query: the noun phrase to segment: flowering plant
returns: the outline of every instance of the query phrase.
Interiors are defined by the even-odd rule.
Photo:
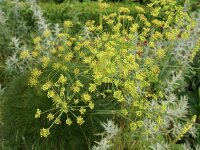
[[[109,8],[109,4],[99,1],[99,6],[102,11],[98,23],[92,20],[86,21],[83,34],[70,35],[70,29],[74,24],[70,21],[65,21],[63,25],[63,29],[57,27],[53,32],[46,27],[41,35],[33,39],[33,49],[24,51],[20,55],[20,59],[26,59],[30,57],[32,61],[36,62],[30,73],[28,85],[34,88],[39,89],[47,96],[52,106],[47,110],[36,109],[35,119],[45,115],[49,123],[40,129],[40,136],[47,138],[51,136],[51,132],[56,124],[64,124],[71,127],[75,124],[80,126],[88,121],[84,119],[87,114],[98,115],[102,115],[109,114],[109,118],[114,122],[103,123],[106,133],[93,149],[107,149],[118,145],[117,143],[125,143],[122,149],[131,144],[133,149],[142,149],[149,148],[149,142],[152,149],[163,145],[168,148],[174,148],[175,143],[187,133],[193,133],[196,116],[193,116],[191,120],[185,123],[179,120],[186,118],[188,106],[187,97],[173,94],[184,90],[184,76],[190,69],[190,65],[199,49],[200,43],[200,38],[195,39],[194,44],[188,46],[195,35],[196,22],[188,15],[184,8],[178,5],[172,0],[155,0],[151,3],[147,4],[146,8],[136,6],[135,8],[138,13],[136,19],[129,15],[129,9],[122,7],[115,13],[107,14],[105,10]],[[164,145],[163,141],[169,142],[169,145]],[[122,141],[128,137],[129,141]]]

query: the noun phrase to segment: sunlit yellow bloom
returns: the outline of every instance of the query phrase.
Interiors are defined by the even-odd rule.
[[[43,34],[44,37],[49,37],[51,34],[52,33],[48,30],[45,30]]]
[[[29,80],[29,83],[27,83],[31,86],[36,86],[39,82],[37,78],[33,77],[32,76]]]
[[[45,91],[50,89],[51,85],[52,87],[52,83],[53,82],[50,81],[46,82],[46,83],[42,85],[41,89]]]
[[[42,40],[41,37],[37,37],[33,39],[33,43],[35,44],[39,44],[41,41]]]
[[[122,91],[118,90],[114,92],[113,97],[117,99],[117,101],[122,102],[124,101],[124,98],[122,94]]]
[[[23,59],[28,58],[29,54],[28,50],[25,50],[20,53],[20,58]]]
[[[73,26],[73,23],[70,21],[64,21],[64,26],[65,28],[69,28]]]
[[[123,115],[127,116],[128,114],[128,113],[127,109],[122,109],[121,111]]]
[[[165,53],[164,49],[161,48],[156,51],[156,56],[160,59],[164,58],[165,57]]]
[[[100,9],[106,9],[110,7],[111,6],[107,3],[100,3],[99,5]]]
[[[134,122],[130,124],[130,127],[132,131],[135,131],[137,128],[137,124]]]
[[[67,82],[67,77],[61,74],[60,75],[60,76],[58,80],[58,83],[62,83],[63,84]]]
[[[136,32],[139,27],[139,25],[135,23],[134,25],[133,23],[130,29],[131,32]]]
[[[131,11],[129,9],[124,7],[120,7],[119,10],[120,13],[129,13]]]
[[[47,138],[48,135],[50,135],[50,133],[49,129],[42,128],[41,130],[40,128],[40,136],[43,137]]]
[[[89,104],[90,109],[93,109],[94,108],[94,104],[95,103],[91,102]]]
[[[37,109],[35,116],[35,118],[39,118],[41,114],[41,110],[39,109]]]
[[[54,119],[54,115],[50,113],[49,113],[47,117],[48,120],[50,121]]]
[[[145,11],[142,7],[138,6],[135,6],[136,11],[138,11],[140,13],[145,13]]]
[[[94,84],[90,84],[89,86],[89,90],[90,92],[94,92],[96,89],[96,85]]]
[[[77,120],[77,124],[82,125],[84,122],[83,118],[80,116],[79,116],[75,119]]]
[[[42,59],[42,66],[43,68],[47,67],[48,63],[50,62],[50,58],[46,56],[43,56]]]
[[[143,121],[137,121],[137,125],[138,127],[142,127],[144,123]]]
[[[67,118],[66,123],[66,124],[70,126],[72,124],[72,120],[69,118]]]
[[[61,122],[60,118],[56,118],[55,121],[56,124],[61,124]]]
[[[82,115],[83,114],[86,112],[86,109],[82,107],[79,109],[79,111]]]
[[[40,76],[42,74],[41,70],[40,70],[36,68],[34,68],[31,72],[31,76],[36,78]]]
[[[83,101],[88,102],[92,101],[91,100],[91,96],[87,93],[83,93],[82,95]]]

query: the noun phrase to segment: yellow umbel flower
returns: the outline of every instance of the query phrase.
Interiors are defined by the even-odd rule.
[[[133,121],[130,125],[131,130],[134,131],[137,129],[137,124],[134,122]]]
[[[66,124],[70,126],[72,124],[72,120],[69,118],[67,118],[66,123]]]
[[[94,84],[90,84],[89,87],[89,91],[92,92],[96,91],[96,85]]]
[[[181,139],[192,127],[193,125],[196,121],[197,116],[195,115],[194,115],[191,120],[191,121],[188,122],[181,131],[174,141],[174,143]]]
[[[137,121],[137,125],[139,128],[143,126],[144,124],[144,122],[142,121]]]
[[[150,40],[149,45],[151,48],[155,48],[155,44],[152,40],[151,42]]]
[[[57,82],[60,83],[65,84],[67,81],[67,77],[61,74],[60,75],[60,76]]]
[[[32,54],[32,58],[33,56],[34,58],[38,56],[39,56],[39,51],[35,50],[30,54]]]
[[[48,135],[50,135],[50,133],[49,129],[42,128],[41,130],[40,128],[40,136],[43,137],[47,138]]]
[[[75,68],[73,72],[74,72],[75,76],[78,76],[80,72],[81,71],[77,68]]]
[[[100,2],[99,5],[100,9],[104,10],[105,9],[109,8],[111,6],[107,3],[104,3]]]
[[[32,86],[36,86],[39,82],[37,78],[33,77],[32,76],[29,80],[28,85],[30,85],[32,88]]]
[[[149,57],[148,56],[145,60],[145,65],[152,65],[153,63],[153,59]]]
[[[153,128],[154,131],[158,131],[159,130],[159,126],[158,125],[154,125]]]
[[[131,32],[136,32],[139,27],[140,26],[136,23],[132,24],[132,25],[130,29]]]
[[[126,115],[127,117],[128,113],[127,109],[122,109],[121,112],[125,117]]]
[[[157,31],[151,35],[152,40],[156,40],[164,38],[163,37],[162,33],[161,33]]]
[[[140,13],[145,13],[145,11],[142,7],[138,6],[135,6],[136,11]]]
[[[65,28],[69,28],[73,26],[73,23],[70,21],[64,21],[64,26]]]
[[[64,97],[65,93],[65,87],[61,87],[60,92],[60,96],[61,98]]]
[[[55,70],[61,69],[59,68],[63,65],[61,63],[57,62],[58,63],[53,63],[52,69],[53,68]]]
[[[151,22],[158,27],[162,27],[163,26],[163,22],[157,19],[155,19]]]
[[[29,57],[29,53],[28,50],[25,50],[20,53],[20,58],[23,59],[28,58]]]
[[[72,42],[71,41],[67,41],[65,42],[67,46],[71,47],[72,46]]]
[[[72,52],[68,52],[64,57],[65,61],[68,62],[69,62],[73,59],[74,55]]]
[[[82,96],[84,102],[90,102],[91,101],[91,97],[90,94],[86,93],[83,93]]]
[[[79,116],[75,119],[77,119],[77,124],[82,125],[84,122],[83,118],[80,116]]]
[[[79,109],[79,111],[82,115],[83,114],[86,112],[86,109],[82,107]]]
[[[149,29],[148,33],[150,30],[149,27],[151,27],[151,23],[149,21],[145,21],[144,23],[147,28],[148,26],[148,31]]]
[[[131,11],[127,8],[125,7],[121,7],[117,10],[119,10],[119,13],[129,13]]]
[[[161,48],[157,50],[156,53],[157,58],[161,59],[165,57],[165,53],[164,49]]]
[[[35,44],[39,44],[41,41],[42,40],[41,37],[37,37],[33,39],[33,43]]]
[[[61,122],[60,118],[56,118],[55,120],[55,124],[61,124]]]
[[[48,120],[50,121],[54,119],[54,115],[50,113],[49,113],[47,117]]]
[[[56,95],[54,91],[53,90],[49,90],[47,96],[49,98],[55,98]]]
[[[41,114],[41,110],[39,109],[37,109],[35,116],[35,118],[39,118]]]
[[[42,59],[42,67],[45,68],[46,68],[49,62],[50,62],[50,58],[46,56],[43,56]]]
[[[50,81],[46,82],[46,83],[42,85],[41,89],[45,91],[50,89],[53,83]]]
[[[162,116],[158,116],[156,121],[160,127],[162,125],[164,120],[160,117]]]
[[[71,88],[74,93],[76,93],[80,91],[80,88],[84,86],[80,81],[81,80],[77,80],[72,86]]]
[[[93,109],[94,108],[94,104],[95,103],[91,102],[89,104],[90,109]]]
[[[122,91],[120,90],[118,90],[114,92],[113,97],[117,99],[117,101],[122,102],[125,100],[122,94]]]
[[[51,34],[50,30],[45,30],[43,34],[43,36],[47,38],[47,36],[48,38]]]
[[[137,72],[135,76],[136,79],[141,81],[144,80],[145,76],[143,72]]]
[[[141,117],[142,115],[142,111],[136,111],[136,116]]]
[[[42,73],[42,71],[36,68],[34,68],[31,72],[31,76],[35,78],[38,78]]]
[[[200,40],[198,40],[198,41],[195,47],[194,47],[190,57],[191,62],[195,57],[200,48]]]
[[[157,17],[159,14],[159,10],[160,12],[161,7],[158,7],[154,9],[151,11],[151,14],[153,17]]]
[[[74,104],[78,104],[79,102],[79,100],[78,99],[74,99]]]

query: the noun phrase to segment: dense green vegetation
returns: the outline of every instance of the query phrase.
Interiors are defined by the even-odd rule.
[[[187,150],[200,149],[200,59],[200,29],[200,15],[199,11],[200,5],[199,0],[179,0],[175,1],[171,0],[149,0],[107,0],[103,1],[81,0],[43,0],[33,1],[1,0],[0,5],[0,149],[7,150],[41,150],[48,149],[63,150],[67,149],[72,150],[117,150]]]

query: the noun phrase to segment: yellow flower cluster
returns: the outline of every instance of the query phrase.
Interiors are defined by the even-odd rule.
[[[200,48],[200,41],[199,39],[193,50],[190,58],[191,62],[193,60]]]
[[[47,137],[50,133],[49,129],[42,128],[40,131],[40,136],[43,137],[47,138]]]
[[[64,21],[64,26],[65,28],[69,28],[73,26],[73,23],[70,21]]]
[[[67,30],[56,35],[52,43],[47,43],[43,42],[52,33],[47,33],[42,37],[36,37],[33,41],[35,45],[35,49],[32,53],[32,57],[39,57],[41,63],[39,67],[32,70],[29,84],[32,86],[38,85],[43,91],[47,93],[47,97],[52,100],[53,104],[52,112],[47,115],[47,119],[53,122],[51,126],[47,129],[42,128],[40,133],[42,137],[47,137],[50,133],[50,128],[55,124],[61,124],[60,116],[65,113],[67,117],[65,120],[66,125],[71,125],[76,122],[79,126],[85,122],[84,115],[89,112],[88,110],[96,108],[95,102],[101,95],[104,100],[114,101],[120,105],[120,112],[123,116],[130,117],[131,122],[129,122],[130,128],[133,131],[144,127],[144,117],[150,118],[156,123],[155,128],[162,124],[162,113],[166,112],[166,107],[160,103],[155,106],[155,112],[151,112],[150,105],[151,100],[158,100],[163,98],[163,92],[159,89],[152,90],[152,87],[157,84],[161,86],[159,78],[160,72],[159,63],[167,57],[167,49],[158,46],[156,41],[163,40],[171,41],[187,36],[178,37],[180,30],[190,18],[182,19],[186,14],[181,8],[177,7],[174,1],[170,0],[155,0],[146,7],[148,7],[147,11],[142,7],[136,6],[135,8],[138,13],[136,21],[128,13],[130,12],[128,8],[120,7],[118,12],[109,14],[101,14],[99,24],[92,20],[87,21],[85,25],[94,37],[92,38],[86,38],[81,35],[70,35],[66,33],[73,25],[71,21],[65,21],[64,26]],[[109,5],[100,1],[99,4],[101,9],[107,9]],[[103,21],[109,25],[110,31],[104,30]],[[37,109],[36,118],[40,117],[41,111]],[[68,118],[70,112],[74,117]],[[28,56],[24,51],[23,58]],[[172,27],[174,23],[178,23],[176,27]],[[172,16],[178,18],[173,21]],[[146,16],[151,13],[151,18]],[[145,27],[141,30],[140,25]],[[44,48],[45,52],[40,51]],[[126,20],[128,27],[124,22]],[[149,47],[149,51],[145,50]],[[163,18],[162,14],[165,14]]]
[[[20,57],[21,59],[25,59],[25,58],[29,57],[29,53],[28,50],[25,50],[20,53]]]
[[[41,110],[39,109],[37,109],[35,116],[35,118],[39,118],[41,114]]]
[[[38,80],[39,76],[42,74],[41,70],[40,70],[36,68],[34,68],[31,72],[31,76],[29,80],[29,85],[32,86],[36,86],[37,85],[39,81]]]
[[[181,139],[191,128],[196,121],[197,116],[195,115],[194,115],[191,120],[191,121],[186,124],[181,131],[174,141],[174,143]]]
[[[100,9],[104,9],[102,10],[109,8],[111,6],[107,3],[104,3],[100,1],[98,2],[100,2],[99,5]]]

